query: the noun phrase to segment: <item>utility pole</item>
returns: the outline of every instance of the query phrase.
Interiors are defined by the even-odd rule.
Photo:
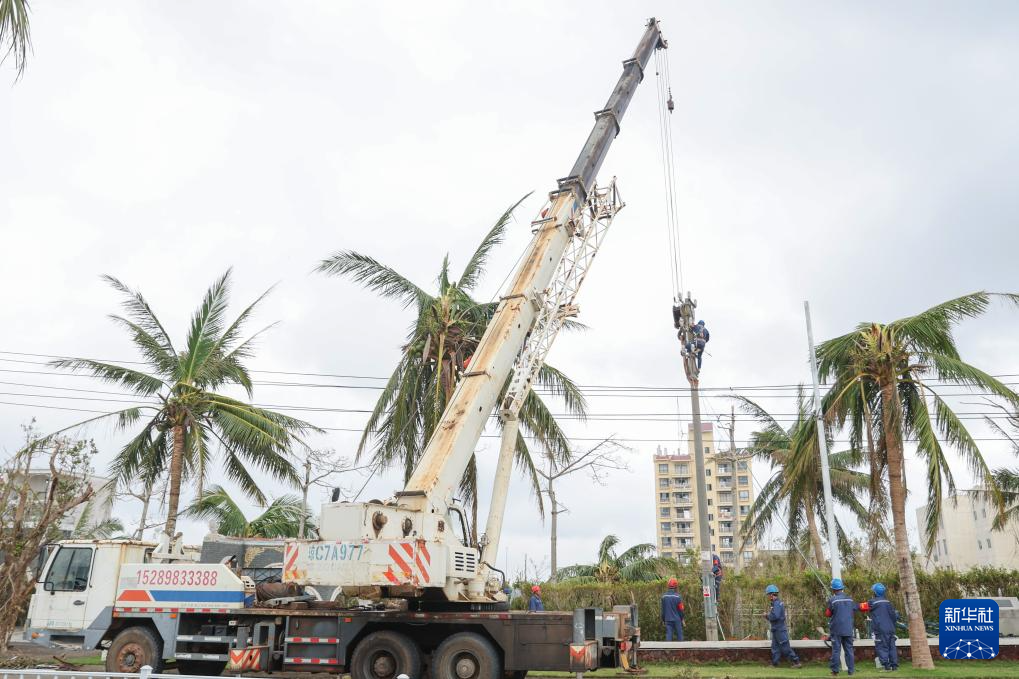
[[[683,347],[684,365],[691,392],[691,404],[694,435],[694,457],[698,513],[698,522],[706,641],[718,641],[717,602],[715,598],[714,578],[711,572],[711,560],[712,548],[708,512],[703,440],[699,398],[699,370],[694,353],[685,349],[693,340],[692,328],[694,324],[694,312],[697,303],[688,295],[679,305],[672,307],[675,326],[679,331],[678,335]]]
[[[729,436],[729,449],[727,455],[721,456],[733,465],[732,475],[737,480],[734,484],[734,538],[735,557],[733,570],[734,574],[738,574],[741,568],[742,556],[742,549],[738,475],[740,462],[749,458],[748,454],[741,455],[738,451],[735,444],[735,417],[734,406],[731,406],[729,422],[728,426],[720,425],[721,428],[727,429]],[[736,586],[735,593],[735,609],[737,614],[733,616],[732,625],[732,636],[737,639],[742,637],[741,620],[743,608],[742,604],[741,589]],[[750,474],[748,469],[748,478]]]
[[[809,301],[804,301],[805,316],[813,386],[813,404],[815,416],[822,475],[823,489],[828,536],[829,556],[833,578],[841,578],[841,568],[833,506],[827,445],[819,387],[819,379],[815,348],[813,337]]]

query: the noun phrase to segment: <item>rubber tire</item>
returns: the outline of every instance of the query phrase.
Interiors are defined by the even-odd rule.
[[[224,672],[227,663],[224,661],[202,660],[191,660],[177,659],[176,666],[179,674],[186,675],[209,676],[219,676]]]
[[[412,678],[421,676],[422,662],[420,650],[410,638],[403,634],[391,631],[379,631],[367,635],[357,644],[352,655],[349,670],[352,679],[393,679],[400,674],[405,674]],[[395,661],[395,669],[391,674],[381,677],[373,672],[372,666],[378,653],[388,653]]]
[[[488,639],[478,634],[469,632],[462,632],[445,639],[432,654],[431,671],[432,679],[498,679],[503,676],[502,662],[499,653]],[[472,655],[476,665],[476,672],[468,678],[460,677],[456,671],[456,657],[462,654]]]
[[[121,630],[115,637],[107,653],[105,664],[106,671],[136,673],[145,665],[151,666],[153,673],[162,673],[164,666],[163,653],[163,641],[150,628],[142,626],[132,626]],[[131,645],[136,653],[135,660],[130,666],[118,661],[118,655]]]

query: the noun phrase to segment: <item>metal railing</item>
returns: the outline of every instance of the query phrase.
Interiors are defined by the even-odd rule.
[[[147,665],[141,668],[139,673],[126,673],[99,671],[71,671],[40,669],[0,669],[0,679],[181,679],[181,677],[198,676],[202,675],[162,674],[153,673],[151,667]]]

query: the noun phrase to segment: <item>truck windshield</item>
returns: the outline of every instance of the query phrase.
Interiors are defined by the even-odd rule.
[[[45,580],[44,589],[48,591],[84,591],[87,587],[92,558],[92,549],[87,547],[60,547]]]

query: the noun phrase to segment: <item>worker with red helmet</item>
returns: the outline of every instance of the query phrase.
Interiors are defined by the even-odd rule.
[[[532,593],[528,605],[528,612],[539,612],[545,610],[540,596],[541,592],[540,586],[534,585],[531,589]]]
[[[661,599],[661,618],[665,627],[666,641],[672,641],[675,634],[676,641],[683,641],[683,629],[685,614],[685,607],[682,597],[677,591],[678,583],[675,578],[670,578],[668,582],[668,589]]]

